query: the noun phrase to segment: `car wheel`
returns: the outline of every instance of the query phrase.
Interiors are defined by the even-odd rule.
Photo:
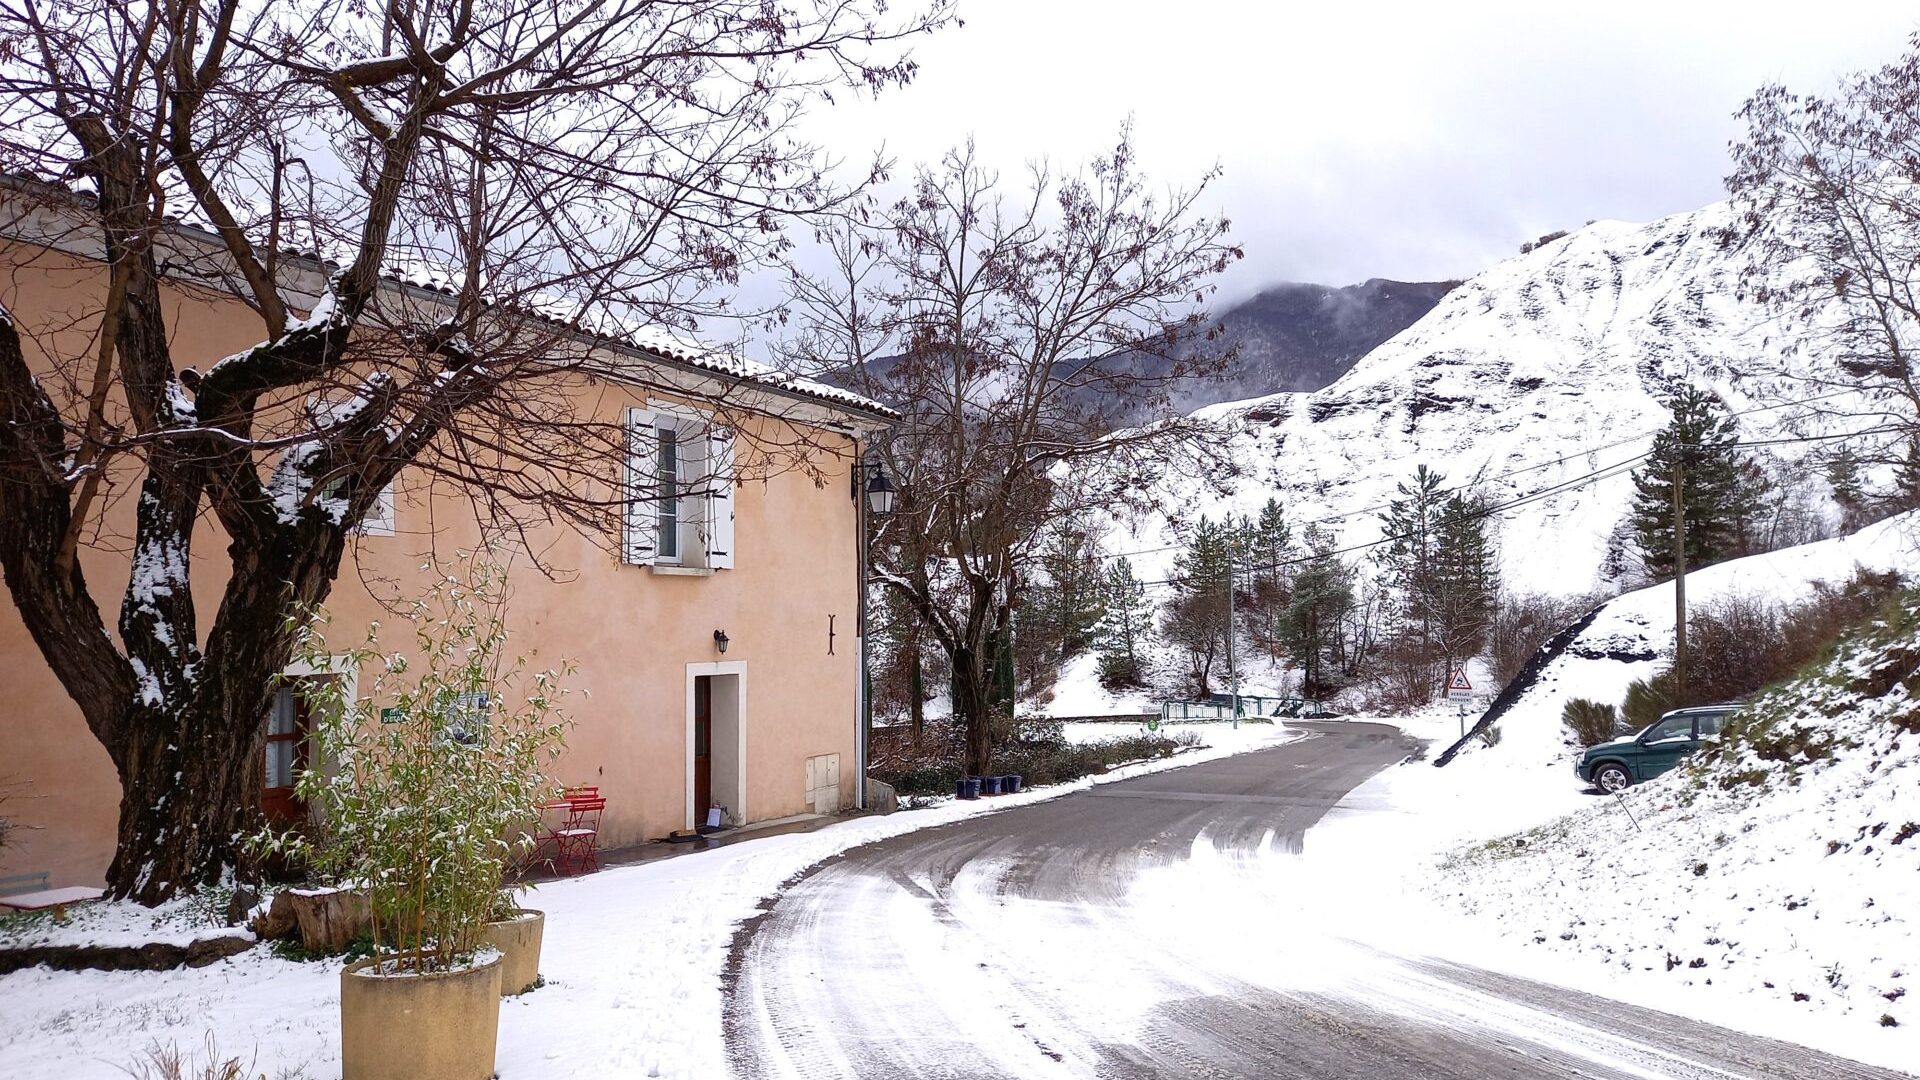
[[[1625,766],[1614,762],[1607,762],[1594,771],[1594,785],[1603,793],[1614,794],[1630,786],[1633,781],[1630,773]]]

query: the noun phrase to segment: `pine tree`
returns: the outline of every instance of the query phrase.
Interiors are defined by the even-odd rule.
[[[1433,602],[1438,642],[1448,665],[1479,654],[1485,646],[1494,615],[1498,584],[1496,554],[1487,534],[1487,519],[1483,500],[1454,493],[1443,503],[1436,547]]]
[[[1279,621],[1287,604],[1294,548],[1291,528],[1277,499],[1269,498],[1251,529],[1248,586],[1251,591],[1249,607],[1249,623],[1276,662],[1280,655]]]
[[[1279,633],[1290,655],[1303,672],[1302,694],[1318,698],[1335,688],[1329,672],[1336,666],[1341,620],[1354,604],[1353,571],[1333,553],[1335,540],[1316,525],[1309,525],[1303,537],[1310,555],[1293,576],[1290,598],[1279,622]]]
[[[1909,438],[1904,458],[1896,464],[1893,477],[1893,488],[1887,497],[1895,513],[1920,508],[1920,437]]]
[[[1099,673],[1101,684],[1110,690],[1145,685],[1145,671],[1140,652],[1151,619],[1151,609],[1144,584],[1135,577],[1131,563],[1126,558],[1114,558],[1105,570],[1102,581],[1103,616],[1097,629],[1100,644]]]
[[[1224,651],[1229,619],[1228,585],[1235,544],[1234,532],[1226,523],[1216,523],[1203,516],[1196,523],[1183,550],[1175,558],[1176,593],[1168,608],[1163,629],[1165,637],[1185,650],[1193,689],[1202,697],[1210,695],[1213,664]]]
[[[1424,465],[1417,468],[1411,482],[1399,486],[1399,494],[1383,516],[1382,527],[1389,541],[1376,559],[1394,599],[1393,654],[1399,660],[1400,685],[1411,701],[1424,700],[1451,665],[1481,652],[1493,614],[1497,581],[1493,549],[1487,537],[1485,511],[1479,499],[1443,490],[1444,476]]]
[[[1668,400],[1672,420],[1655,438],[1649,458],[1633,475],[1636,492],[1631,515],[1637,545],[1647,571],[1661,581],[1673,576],[1674,485],[1676,474],[1681,478],[1686,530],[1685,551],[1689,570],[1706,566],[1741,553],[1748,543],[1747,527],[1757,515],[1761,496],[1747,459],[1734,448],[1738,440],[1734,421],[1717,397],[1697,387],[1685,387]]]
[[[1445,477],[1424,464],[1417,467],[1412,482],[1398,485],[1398,498],[1392,500],[1382,518],[1383,532],[1388,541],[1378,558],[1387,579],[1405,598],[1409,616],[1424,626],[1431,621],[1430,599],[1435,591],[1436,552],[1446,497],[1441,488]]]
[[[1845,510],[1854,510],[1865,500],[1858,456],[1850,446],[1843,446],[1827,459],[1825,471],[1831,494],[1835,502]]]
[[[1398,485],[1398,495],[1382,516],[1382,531],[1387,542],[1375,556],[1385,582],[1395,597],[1394,634],[1399,647],[1394,651],[1408,663],[1421,666],[1435,661],[1439,656],[1441,587],[1439,553],[1446,498],[1443,475],[1423,464],[1418,466],[1411,481]]]
[[[1038,643],[1062,661],[1084,652],[1095,642],[1095,629],[1101,617],[1102,570],[1098,544],[1083,529],[1063,528],[1051,534],[1041,551],[1039,561],[1044,581],[1029,591],[1030,601],[1021,613],[1021,629],[1038,635]]]

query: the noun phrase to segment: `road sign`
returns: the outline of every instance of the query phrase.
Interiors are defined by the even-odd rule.
[[[1448,681],[1447,692],[1448,700],[1456,702],[1471,702],[1474,697],[1474,691],[1464,667],[1454,669]]]

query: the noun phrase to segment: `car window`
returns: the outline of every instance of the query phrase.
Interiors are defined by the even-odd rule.
[[[1698,714],[1698,738],[1703,739],[1718,738],[1725,724],[1727,718],[1730,714],[1723,712]]]
[[[1691,739],[1693,718],[1688,715],[1678,715],[1664,718],[1653,725],[1643,740],[1650,743],[1674,739]]]

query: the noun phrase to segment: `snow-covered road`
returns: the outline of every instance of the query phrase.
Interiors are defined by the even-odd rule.
[[[1399,731],[1376,724],[1326,724],[1313,737],[1278,748],[1165,772],[862,847],[807,874],[737,936],[727,975],[726,1030],[731,1069],[740,1078],[894,1076],[1492,1077],[1890,1077],[1894,1075],[1794,1046],[1565,989],[1434,959],[1413,948],[1382,949],[1296,855],[1308,828],[1364,780],[1408,751]]]

